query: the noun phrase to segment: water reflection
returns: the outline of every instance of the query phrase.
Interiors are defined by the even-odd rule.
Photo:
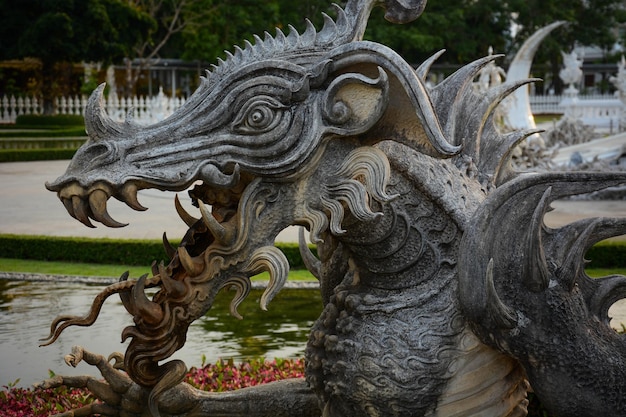
[[[120,343],[121,330],[133,323],[117,297],[112,297],[104,304],[100,319],[91,327],[68,328],[54,344],[46,347],[38,347],[40,339],[47,336],[52,319],[59,314],[85,315],[93,299],[103,286],[65,283],[7,281],[0,279],[0,385],[6,385],[20,378],[19,386],[28,386],[48,376],[48,369],[58,374],[71,375],[98,374],[90,367],[82,363],[74,370],[63,363],[63,356],[70,352],[72,345],[79,344],[92,351],[107,355],[113,351],[125,351],[127,343]],[[283,289],[269,305],[267,311],[262,311],[258,305],[262,292],[254,289],[238,309],[244,320],[239,320],[230,316],[228,306],[233,294],[221,293],[209,314],[190,326],[186,345],[173,356],[184,360],[188,366],[199,366],[203,354],[210,363],[220,358],[233,358],[237,360],[258,357],[297,357],[302,356],[310,327],[321,311],[321,299],[318,291],[301,289]]]

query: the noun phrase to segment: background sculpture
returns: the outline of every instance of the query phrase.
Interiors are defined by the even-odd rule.
[[[493,111],[502,99],[528,81],[508,82],[478,94],[471,82],[493,56],[469,64],[432,89],[424,83],[437,54],[415,69],[386,46],[361,40],[372,6],[382,4],[390,21],[403,22],[418,16],[425,1],[351,1],[318,31],[310,24],[305,32],[266,34],[215,65],[186,104],[165,121],[146,127],[112,121],[102,109],[102,86],[93,95],[85,117],[90,140],[79,150],[64,175],[46,186],[58,194],[69,214],[90,227],[94,221],[113,227],[124,226],[107,214],[106,201],[112,196],[141,211],[136,190],[147,188],[180,191],[199,180],[190,193],[200,217],[178,210],[190,228],[177,249],[164,240],[171,262],[153,266],[152,275],[129,281],[127,274],[99,295],[86,317],[59,316],[53,323],[47,343],[53,343],[68,326],[94,324],[105,298],[117,293],[134,321],[121,335],[132,339],[121,364],[77,348],[67,359],[71,365],[83,360],[100,368],[108,384],[91,379],[60,378],[48,383],[87,384],[104,402],[80,412],[121,415],[189,415],[276,416],[524,416],[529,383],[549,409],[563,416],[617,416],[626,414],[626,340],[608,327],[607,308],[626,291],[626,278],[617,276],[593,281],[584,274],[583,255],[591,243],[625,231],[626,221],[615,219],[588,220],[555,230],[544,227],[542,217],[554,199],[626,182],[626,174],[518,174],[508,164],[512,149],[535,129],[501,134],[493,123]],[[288,262],[273,245],[275,235],[290,224],[304,226],[318,247],[319,259],[302,247],[309,269],[319,278],[325,309],[312,329],[306,353],[308,376],[226,394],[201,393],[180,382],[187,368],[181,361],[167,359],[184,344],[188,326],[208,311],[218,290],[235,287],[232,314],[250,289],[249,277],[267,269],[272,277],[260,304],[263,309],[287,279]],[[150,300],[144,293],[148,286],[160,289]]]

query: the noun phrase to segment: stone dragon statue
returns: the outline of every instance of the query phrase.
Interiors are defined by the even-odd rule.
[[[193,96],[172,117],[150,126],[113,122],[103,109],[103,85],[92,94],[85,119],[89,139],[78,151],[64,175],[45,186],[58,195],[71,216],[92,228],[92,220],[113,227],[124,226],[107,214],[106,201],[112,196],[136,210],[145,210],[136,197],[139,189],[188,191],[199,211],[198,218],[177,207],[190,228],[177,249],[164,240],[171,262],[153,266],[152,275],[129,281],[127,274],[100,293],[86,317],[60,316],[54,320],[47,344],[54,342],[66,327],[94,324],[105,298],[117,293],[135,322],[121,333],[131,340],[124,357],[113,362],[77,347],[66,360],[73,365],[82,360],[98,367],[105,379],[57,376],[44,385],[86,386],[102,401],[66,415],[307,416],[341,417],[360,416],[526,416],[527,392],[532,389],[549,411],[561,416],[626,416],[626,337],[609,328],[608,307],[626,294],[626,276],[591,279],[584,273],[584,254],[593,243],[626,232],[626,219],[586,219],[554,230],[542,222],[552,200],[626,183],[625,173],[517,173],[508,164],[513,147],[536,130],[501,134],[493,124],[493,112],[500,100],[531,79],[477,93],[471,85],[479,70],[497,57],[491,56],[466,65],[434,88],[424,82],[437,54],[415,69],[388,46],[361,40],[373,6],[384,6],[387,19],[400,24],[415,19],[425,7],[425,0],[349,0],[345,8],[335,6],[336,19],[325,15],[324,28],[264,34],[212,67]],[[272,276],[260,302],[263,309],[288,278],[288,261],[274,245],[274,237],[289,224],[303,226],[319,250],[316,258],[303,243],[301,249],[308,268],[319,279],[324,309],[311,331],[306,351],[306,379],[286,380],[229,393],[203,393],[181,382],[187,367],[180,360],[166,360],[184,344],[189,324],[208,312],[218,290],[235,287],[232,315],[251,287],[250,277],[266,269]],[[159,289],[150,300],[143,291],[147,288]]]

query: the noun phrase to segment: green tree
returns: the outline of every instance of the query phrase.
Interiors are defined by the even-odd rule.
[[[191,15],[197,15],[200,11],[205,11],[205,19],[190,24],[182,33],[182,43],[185,49],[182,55],[183,59],[197,59],[209,62],[215,62],[216,58],[224,56],[224,50],[232,50],[234,45],[242,45],[244,40],[253,41],[254,33],[262,37],[265,30],[274,35],[276,27],[287,32],[289,23],[299,30],[304,30],[304,20],[307,16],[316,24],[322,23],[322,13],[331,11],[330,2],[326,0],[307,0],[295,2],[290,0],[198,0],[190,7],[185,12]]]
[[[456,65],[463,64],[486,55],[490,45],[498,53],[506,52],[510,42],[510,16],[507,3],[499,0],[438,0],[428,2],[422,15],[415,21],[400,28],[384,20],[382,11],[375,10],[366,33],[366,38],[389,45],[410,61],[417,63],[421,62],[439,50],[446,48],[446,52],[438,62]]]
[[[154,23],[149,17],[136,8],[131,7],[121,0],[0,0],[0,59],[11,59],[29,57],[38,58],[41,62],[43,83],[42,90],[45,113],[53,112],[53,99],[59,92],[55,90],[56,71],[58,64],[84,61],[109,63],[119,60],[128,54],[129,46],[135,44],[145,37]]]

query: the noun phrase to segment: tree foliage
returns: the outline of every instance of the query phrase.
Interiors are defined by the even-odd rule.
[[[154,23],[149,16],[119,0],[0,0],[0,59],[18,59],[28,57],[38,58],[41,62],[43,79],[42,92],[47,112],[52,111],[51,104],[55,93],[53,88],[54,84],[56,64],[86,61],[109,63],[120,59],[128,53],[131,46],[145,37]]]
[[[287,32],[289,23],[302,32],[306,16],[318,27],[322,26],[322,12],[333,14],[330,0],[19,0],[0,0],[0,60],[29,56],[38,58],[48,67],[57,62],[78,62],[82,61],[119,62],[123,57],[129,65],[133,62],[143,69],[157,58],[174,58],[212,63],[226,51],[267,31],[274,35],[276,27]],[[553,72],[558,72],[562,50],[569,50],[576,44],[598,46],[608,52],[616,41],[615,27],[626,20],[626,11],[622,0],[430,0],[421,18],[414,22],[400,27],[384,21],[382,10],[375,9],[364,37],[389,45],[411,62],[419,63],[442,48],[447,51],[438,62],[457,66],[486,55],[490,46],[498,53],[511,54],[537,29],[556,20],[564,20],[571,23],[543,43],[535,62],[547,62]],[[127,83],[132,86],[138,75],[135,65],[133,73],[127,72]],[[516,37],[511,31],[512,21],[519,30]],[[336,2],[344,7],[346,0]]]

